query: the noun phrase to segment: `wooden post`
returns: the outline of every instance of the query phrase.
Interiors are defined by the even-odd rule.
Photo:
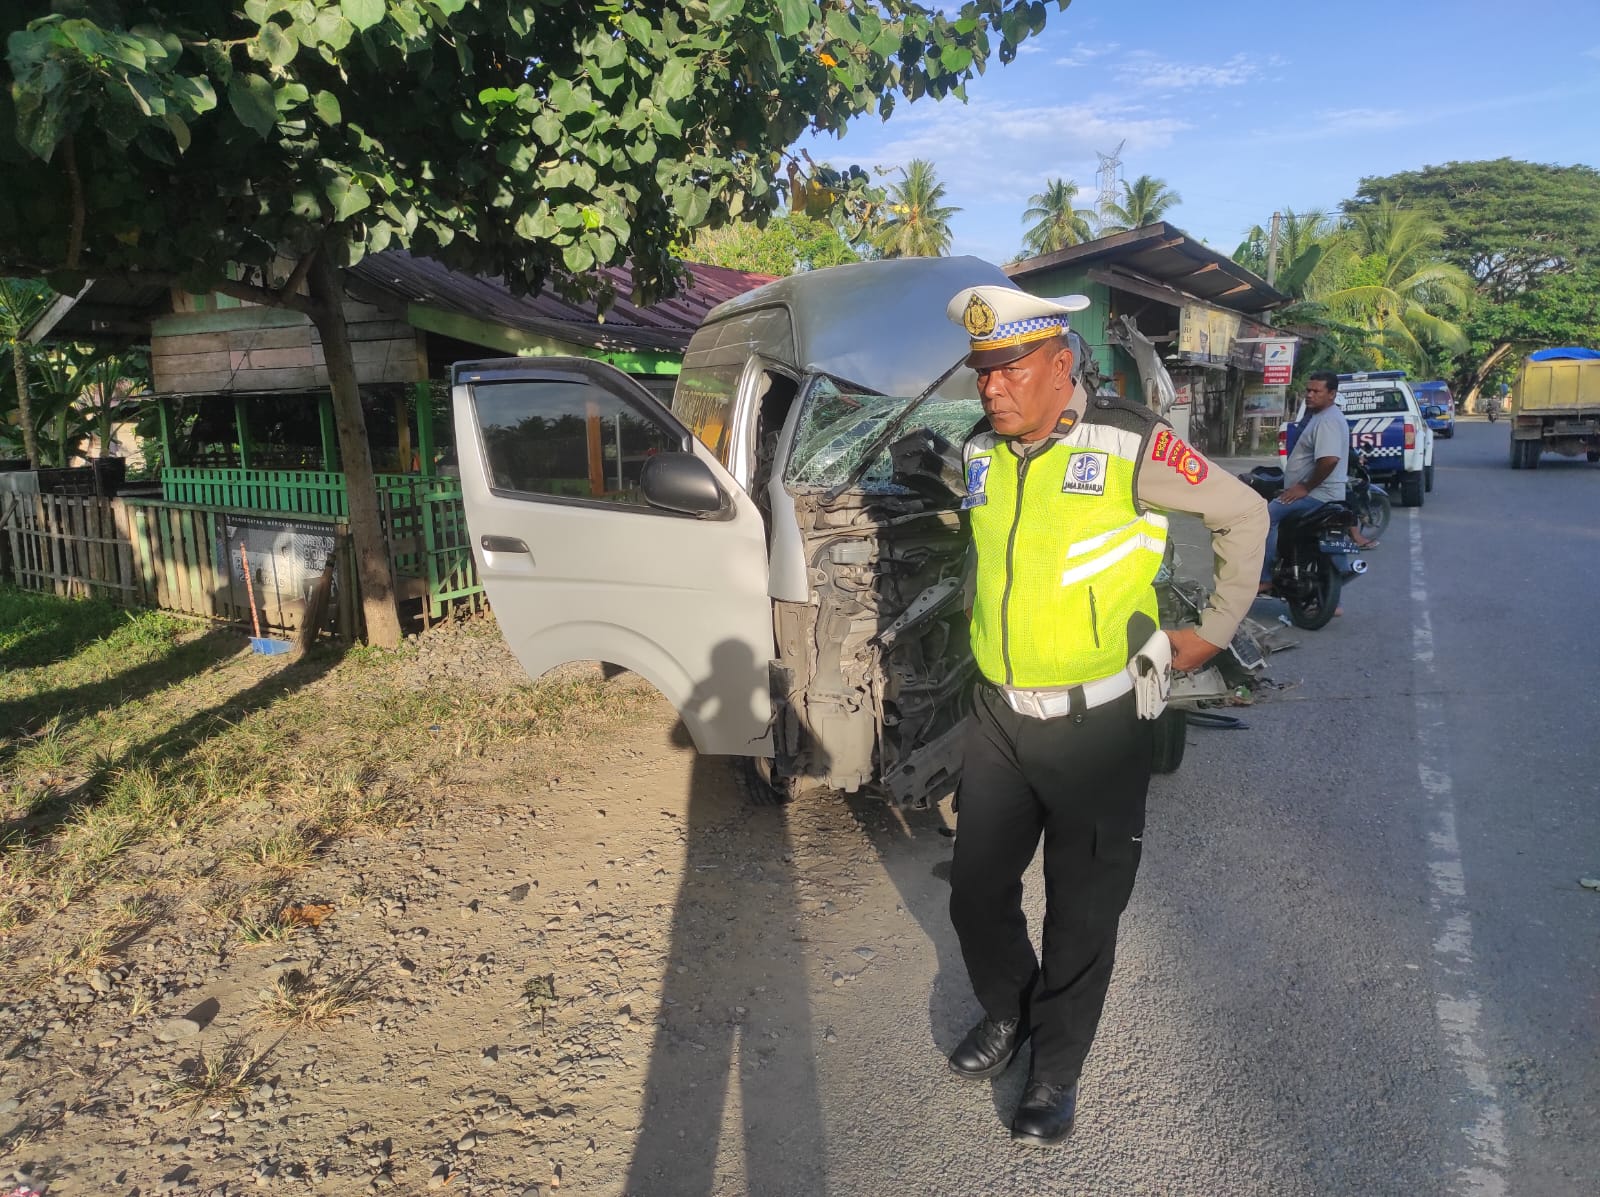
[[[337,433],[333,400],[331,392],[320,392],[318,397],[320,430],[322,450],[322,471],[333,472],[338,469],[338,460]]]
[[[403,474],[411,472],[412,440],[409,411],[404,388],[397,390],[395,397],[395,413],[397,429],[397,473]]]
[[[163,471],[177,464],[175,458],[174,416],[171,397],[162,395],[157,401],[157,410]]]
[[[413,385],[417,416],[417,450],[421,475],[430,478],[436,476],[436,472],[431,382],[424,380]]]
[[[237,433],[239,445],[240,467],[244,469],[253,468],[254,463],[252,459],[246,396],[235,395],[234,401]]]

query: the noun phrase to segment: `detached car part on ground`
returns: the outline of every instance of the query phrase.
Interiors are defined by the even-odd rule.
[[[962,601],[966,548],[958,507],[964,485],[958,449],[982,415],[972,372],[962,367],[967,338],[943,316],[948,296],[968,285],[1007,283],[999,268],[969,257],[865,263],[794,275],[717,307],[691,341],[670,413],[625,374],[588,359],[515,359],[457,364],[453,396],[464,501],[475,557],[505,638],[532,677],[572,660],[604,660],[641,674],[674,704],[699,752],[748,758],[761,786],[786,799],[809,791],[878,789],[898,803],[925,806],[955,787],[974,674]],[[1228,695],[1233,685],[1216,666],[1175,678],[1173,707],[1158,729],[1158,768],[1174,769],[1182,754],[1184,709]],[[1264,653],[1246,631],[1235,645],[1239,669],[1259,667]],[[1176,598],[1169,585],[1162,608],[1172,623],[1190,621],[1195,601]]]

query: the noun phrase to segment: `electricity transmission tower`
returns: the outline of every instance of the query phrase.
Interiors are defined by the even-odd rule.
[[[1125,139],[1110,153],[1097,152],[1100,165],[1097,172],[1098,192],[1096,214],[1098,222],[1103,226],[1109,221],[1109,209],[1120,201],[1121,170],[1122,164],[1120,154],[1126,143]]]

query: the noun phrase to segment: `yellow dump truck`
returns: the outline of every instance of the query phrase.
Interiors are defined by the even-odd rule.
[[[1512,392],[1510,463],[1513,469],[1536,469],[1543,452],[1552,451],[1571,457],[1583,452],[1591,463],[1600,462],[1600,350],[1570,347],[1540,350],[1526,357]]]

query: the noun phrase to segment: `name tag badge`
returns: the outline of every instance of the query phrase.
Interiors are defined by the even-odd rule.
[[[969,460],[966,467],[966,494],[962,503],[963,510],[986,504],[987,500],[986,488],[987,476],[992,459],[986,455]]]
[[[1108,463],[1108,454],[1101,452],[1078,452],[1073,454],[1067,466],[1062,489],[1064,493],[1091,495],[1104,495]]]

